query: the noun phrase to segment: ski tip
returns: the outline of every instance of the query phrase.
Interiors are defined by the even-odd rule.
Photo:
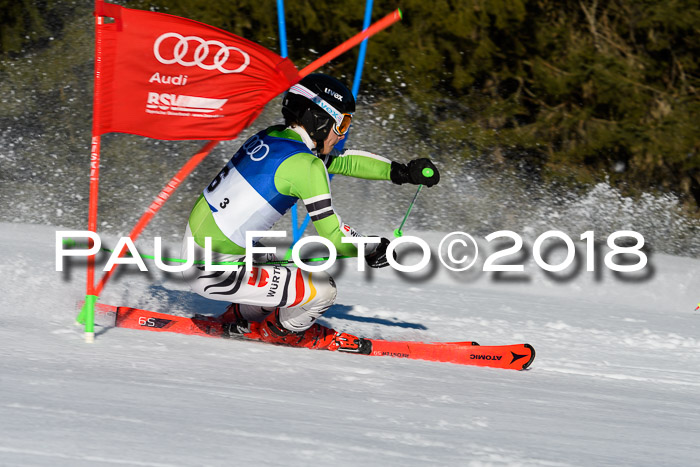
[[[536,354],[534,347],[529,344],[523,344],[525,348],[529,349],[531,353],[529,360],[525,363],[521,369],[522,370],[524,370],[528,368],[531,364],[535,358]]]

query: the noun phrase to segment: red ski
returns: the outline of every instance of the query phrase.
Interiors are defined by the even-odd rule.
[[[519,344],[499,346],[481,346],[472,341],[458,342],[436,342],[430,343],[406,341],[389,341],[373,339],[368,339],[371,343],[371,355],[454,363],[458,364],[520,370],[527,369],[535,358],[535,349],[528,344]],[[222,322],[215,317],[205,317],[199,316],[192,318],[131,308],[97,304],[96,313],[108,317],[110,322],[116,327],[185,334],[221,338],[229,337]],[[256,323],[251,323],[251,332],[243,335],[246,339],[259,340],[260,336],[257,331]]]

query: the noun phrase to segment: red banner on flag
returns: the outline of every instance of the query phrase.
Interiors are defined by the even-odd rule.
[[[114,18],[114,22],[98,25],[98,74],[96,118],[97,134],[120,132],[167,140],[200,139],[220,140],[233,139],[255,119],[271,99],[285,91],[301,78],[292,62],[248,40],[202,23],[171,15],[131,9],[99,2],[97,15]]]

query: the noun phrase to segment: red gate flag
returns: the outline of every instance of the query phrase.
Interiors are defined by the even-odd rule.
[[[98,105],[95,109],[98,135],[110,132],[130,133],[152,138],[170,140],[199,139],[220,140],[233,139],[257,117],[269,101],[300,80],[299,73],[292,62],[248,40],[199,22],[167,14],[123,8],[117,5],[98,2],[96,15],[114,18],[114,22],[99,25],[101,38],[98,46],[99,84],[96,88]]]

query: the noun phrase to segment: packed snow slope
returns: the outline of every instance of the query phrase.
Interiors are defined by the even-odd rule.
[[[484,345],[529,342],[538,352],[530,370],[521,372],[278,347],[264,344],[101,327],[94,345],[84,344],[80,330],[73,324],[77,302],[84,297],[85,271],[79,260],[66,260],[66,272],[55,272],[55,227],[0,223],[0,280],[3,296],[0,315],[0,465],[19,466],[382,465],[580,465],[698,465],[700,457],[700,311],[700,260],[654,254],[644,274],[621,278],[604,269],[597,274],[582,270],[556,279],[545,275],[529,261],[524,274],[450,273],[433,259],[431,273],[404,277],[390,269],[358,274],[353,261],[334,268],[340,295],[323,320],[327,325],[360,335],[405,340],[475,340]],[[185,315],[222,312],[222,305],[195,297],[176,277],[124,268],[105,290],[100,302]],[[425,236],[432,246],[440,237]]]

